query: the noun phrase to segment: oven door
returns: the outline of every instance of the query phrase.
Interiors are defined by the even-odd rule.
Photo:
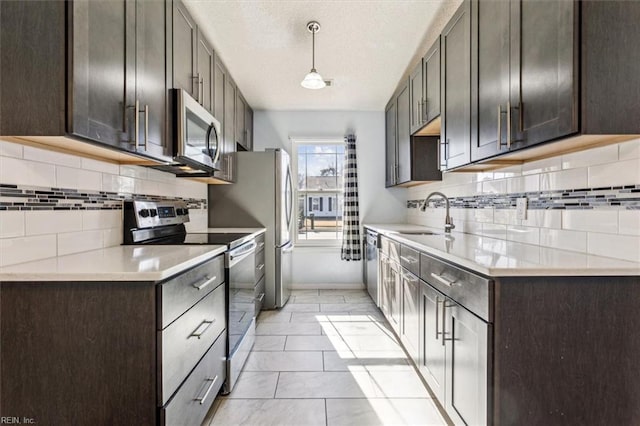
[[[219,168],[218,163],[221,145],[221,125],[213,116],[188,94],[181,89],[173,89],[176,109],[175,113],[176,139],[177,144],[176,149],[177,154],[173,160],[196,169],[200,169],[212,172]]]
[[[255,277],[256,261],[255,251],[257,245],[253,239],[251,241],[227,252],[225,261],[228,272],[229,319],[228,324],[229,352],[231,355],[240,343],[242,339],[247,332],[255,315],[255,297],[254,292],[256,281]]]

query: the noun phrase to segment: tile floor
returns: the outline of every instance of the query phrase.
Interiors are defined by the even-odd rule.
[[[282,310],[262,312],[258,318],[255,344],[233,392],[225,397],[219,397],[204,424],[209,426],[228,425],[293,425],[297,426],[316,425],[330,426],[339,425],[442,425],[446,424],[391,331],[387,322],[364,290],[294,290],[288,303]]]

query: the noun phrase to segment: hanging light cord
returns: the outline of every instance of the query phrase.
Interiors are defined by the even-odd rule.
[[[316,72],[315,67],[315,28],[312,28],[312,72]]]

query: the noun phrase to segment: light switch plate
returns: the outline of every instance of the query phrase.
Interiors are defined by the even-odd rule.
[[[527,219],[527,197],[517,198],[516,205],[517,219],[519,220],[523,220]]]

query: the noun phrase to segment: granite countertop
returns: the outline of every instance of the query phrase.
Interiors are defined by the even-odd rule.
[[[481,236],[454,232],[446,237],[443,229],[407,224],[365,224],[364,227],[371,229],[418,250],[485,275],[493,277],[524,276],[640,276],[640,263],[521,243]],[[428,231],[436,233],[436,235],[420,235],[402,234],[402,232],[419,232]]]
[[[127,245],[123,245],[23,263],[0,268],[0,281],[32,281],[36,282],[55,281],[160,281],[170,277],[202,262],[224,253],[227,249],[226,245]]]

